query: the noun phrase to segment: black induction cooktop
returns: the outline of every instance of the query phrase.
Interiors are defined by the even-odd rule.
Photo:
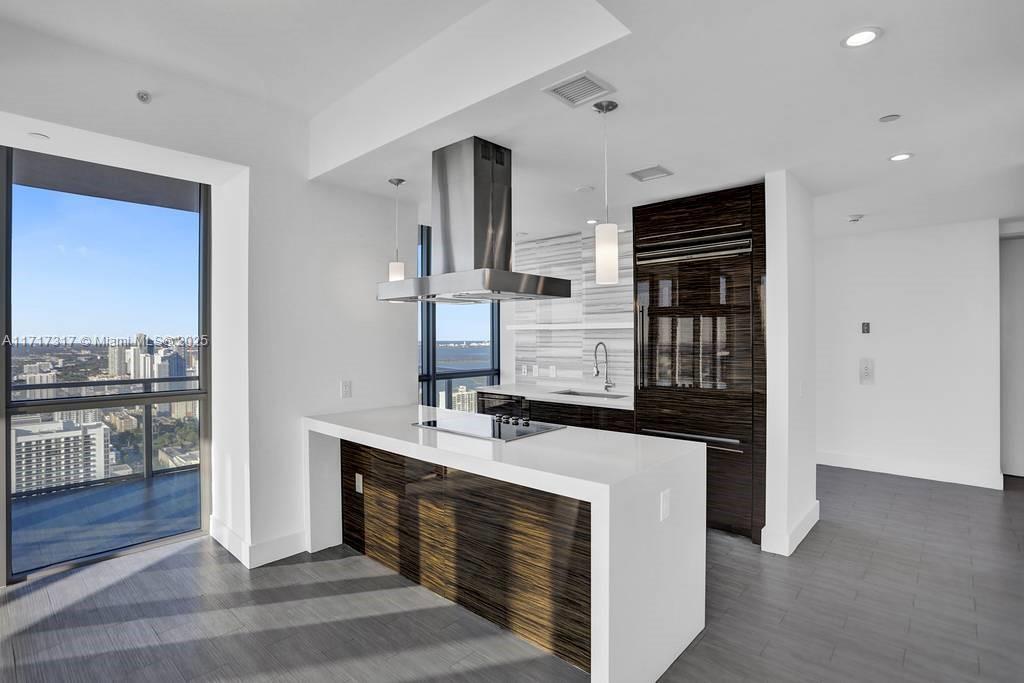
[[[467,414],[457,416],[443,416],[413,424],[421,428],[485,439],[500,441],[511,441],[564,428],[564,425],[536,422],[523,418],[500,415]]]

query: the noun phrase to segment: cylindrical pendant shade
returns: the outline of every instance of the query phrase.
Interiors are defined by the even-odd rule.
[[[613,285],[619,283],[618,225],[611,223],[605,223],[595,226],[595,284],[600,285]]]
[[[398,261],[391,261],[388,265],[388,269],[389,281],[399,281],[405,279],[405,266],[404,262]]]

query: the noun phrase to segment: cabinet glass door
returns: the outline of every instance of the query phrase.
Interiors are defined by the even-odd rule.
[[[726,392],[750,392],[752,387],[751,310],[751,260],[749,254],[701,260],[639,265],[636,272],[637,294],[638,385],[642,388],[666,388]]]

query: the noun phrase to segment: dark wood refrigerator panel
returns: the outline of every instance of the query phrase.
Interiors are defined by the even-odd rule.
[[[764,417],[764,355],[763,310],[764,274],[764,231],[763,186],[755,185],[634,208],[634,258],[636,357],[635,380],[635,421],[639,432],[668,437],[703,441],[708,444],[708,525],[745,534],[758,541],[764,521],[763,421]]]

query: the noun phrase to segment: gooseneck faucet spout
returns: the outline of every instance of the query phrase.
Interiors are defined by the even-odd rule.
[[[615,383],[610,380],[610,376],[608,364],[608,350],[606,345],[602,340],[594,346],[594,357],[593,376],[597,377],[601,375],[598,357],[598,348],[603,346],[604,352],[605,377],[604,384],[604,390],[608,391],[615,386]]]

